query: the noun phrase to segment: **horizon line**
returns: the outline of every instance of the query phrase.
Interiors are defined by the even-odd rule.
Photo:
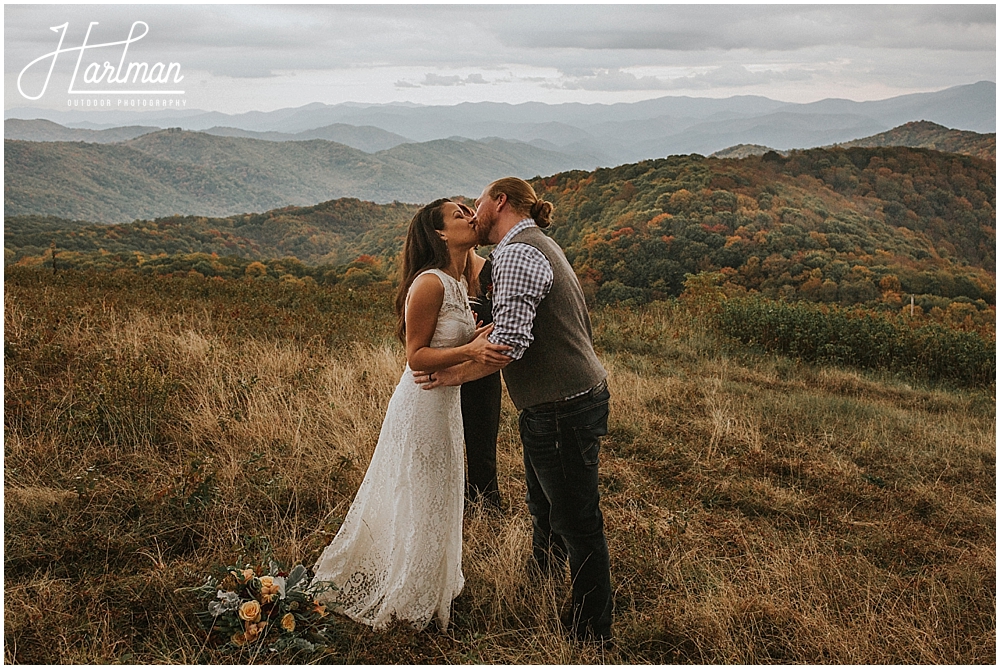
[[[332,107],[347,105],[370,106],[407,106],[427,108],[436,107],[455,107],[465,104],[475,105],[482,104],[508,105],[513,107],[529,104],[536,104],[552,107],[570,105],[597,106],[634,105],[667,98],[709,100],[724,100],[743,97],[764,99],[789,105],[806,105],[829,101],[845,101],[860,104],[871,102],[879,102],[901,97],[938,93],[954,88],[989,83],[996,85],[995,80],[983,79],[971,83],[957,84],[936,90],[908,93],[872,100],[854,100],[842,97],[828,97],[806,102],[791,102],[757,94],[740,94],[720,97],[667,94],[633,102],[617,102],[613,103],[595,102],[568,102],[550,103],[538,101],[528,101],[516,103],[486,100],[474,102],[464,101],[451,104],[425,104],[402,100],[387,102],[364,102],[351,100],[335,103],[327,103],[316,101],[293,107],[280,107],[269,110],[252,110],[240,112],[228,112],[206,109],[192,108],[181,110],[187,112],[217,113],[227,116],[237,116],[254,113],[271,113],[279,111],[297,109],[317,105]],[[5,108],[4,113],[20,111],[68,113],[74,111],[85,111],[79,108],[68,109],[24,106]],[[140,114],[148,113],[156,109],[168,111],[164,108],[151,108],[147,111],[127,109],[113,109],[104,108],[104,111],[128,111]],[[125,92],[116,92],[112,94],[125,94]]]

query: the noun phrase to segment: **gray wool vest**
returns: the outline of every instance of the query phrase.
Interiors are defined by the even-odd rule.
[[[509,243],[524,243],[536,248],[548,259],[553,271],[553,280],[551,289],[538,305],[532,329],[533,341],[519,360],[513,361],[503,369],[503,375],[510,397],[518,410],[567,398],[592,388],[606,378],[607,374],[593,350],[591,322],[579,281],[560,247],[537,227],[531,226],[512,237]]]

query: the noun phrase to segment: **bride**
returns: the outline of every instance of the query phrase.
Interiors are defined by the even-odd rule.
[[[402,258],[402,278],[396,300],[397,332],[406,347],[407,366],[389,402],[379,439],[366,475],[338,533],[316,563],[314,582],[330,582],[337,588],[326,590],[325,600],[334,610],[376,628],[383,628],[395,618],[422,629],[436,617],[442,629],[448,627],[451,603],[464,586],[461,563],[464,492],[464,446],[459,387],[442,387],[427,392],[412,381],[411,368],[433,372],[471,359],[501,369],[510,359],[501,352],[510,348],[490,343],[486,338],[492,326],[477,329],[468,300],[467,274],[473,271],[468,259],[478,241],[470,211],[447,199],[438,199],[419,210],[409,225]]]

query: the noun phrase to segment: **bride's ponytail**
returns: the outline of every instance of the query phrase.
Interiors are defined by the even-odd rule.
[[[444,221],[441,209],[444,204],[452,201],[446,198],[440,198],[421,208],[414,216],[409,225],[400,260],[400,282],[395,301],[395,309],[397,316],[396,335],[405,346],[405,305],[409,289],[417,275],[426,269],[446,267],[450,259],[447,245],[436,232],[444,228]]]

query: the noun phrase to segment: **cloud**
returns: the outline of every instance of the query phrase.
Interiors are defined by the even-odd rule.
[[[611,70],[607,69],[597,71],[592,75],[574,78],[562,84],[561,88],[572,90],[609,91],[659,90],[667,89],[667,84],[658,78],[650,76],[639,77],[618,69]]]
[[[810,79],[812,75],[802,70],[794,69],[784,71],[764,70],[752,71],[743,66],[734,64],[728,64],[703,73],[698,73],[684,77],[671,78],[666,83],[666,88],[674,90],[688,89],[734,88],[767,84],[780,81],[804,81]]]
[[[425,86],[450,86],[459,85],[463,83],[461,76],[443,76],[431,73],[427,73],[422,84]]]
[[[26,64],[55,47],[57,36],[48,27],[69,23],[65,46],[80,45],[89,22],[99,22],[92,37],[103,41],[124,39],[133,21],[144,21],[151,27],[148,37],[128,50],[136,61],[179,61],[185,74],[208,77],[217,90],[255,90],[259,96],[320,95],[318,88],[301,93],[286,81],[291,72],[330,87],[324,101],[347,95],[362,102],[382,96],[424,102],[482,99],[608,102],[654,96],[658,91],[711,90],[714,96],[749,91],[781,99],[819,98],[831,94],[885,95],[940,89],[955,84],[996,79],[996,10],[994,5],[468,5],[56,5],[24,4],[5,6],[4,38],[5,102],[11,106],[25,103],[15,87],[18,73]],[[69,57],[56,67],[56,76],[69,77],[73,64]],[[117,62],[120,52],[93,53],[93,60]]]
[[[995,7],[991,5],[952,6],[910,5],[853,6],[845,5],[656,5],[608,6],[590,5],[539,8],[531,21],[518,21],[512,14],[499,24],[498,33],[503,44],[521,48],[542,47],[585,50],[639,50],[694,51],[743,49],[785,51],[827,45],[896,49],[916,48],[965,51],[995,48],[996,32]]]
[[[426,73],[422,82],[417,84],[401,81],[396,82],[396,87],[405,88],[418,88],[428,86],[459,86],[481,84],[485,84],[490,83],[480,74],[471,74],[464,78],[457,75],[440,75],[433,73]]]
[[[14,71],[55,45],[49,26],[70,22],[68,39],[79,44],[89,21],[99,21],[94,35],[121,40],[135,19],[149,23],[150,35],[132,50],[145,50],[151,57],[178,60],[188,69],[210,71],[236,77],[268,77],[274,72],[299,69],[330,70],[372,65],[462,69],[514,65],[581,69],[572,76],[595,76],[597,70],[668,64],[698,56],[702,65],[720,64],[716,57],[737,49],[780,54],[827,46],[936,51],[996,51],[996,26],[994,5],[735,5],[477,5],[471,6],[387,5],[7,5],[5,12],[5,66]],[[448,40],[439,46],[427,38],[443,25],[449,26]]]

